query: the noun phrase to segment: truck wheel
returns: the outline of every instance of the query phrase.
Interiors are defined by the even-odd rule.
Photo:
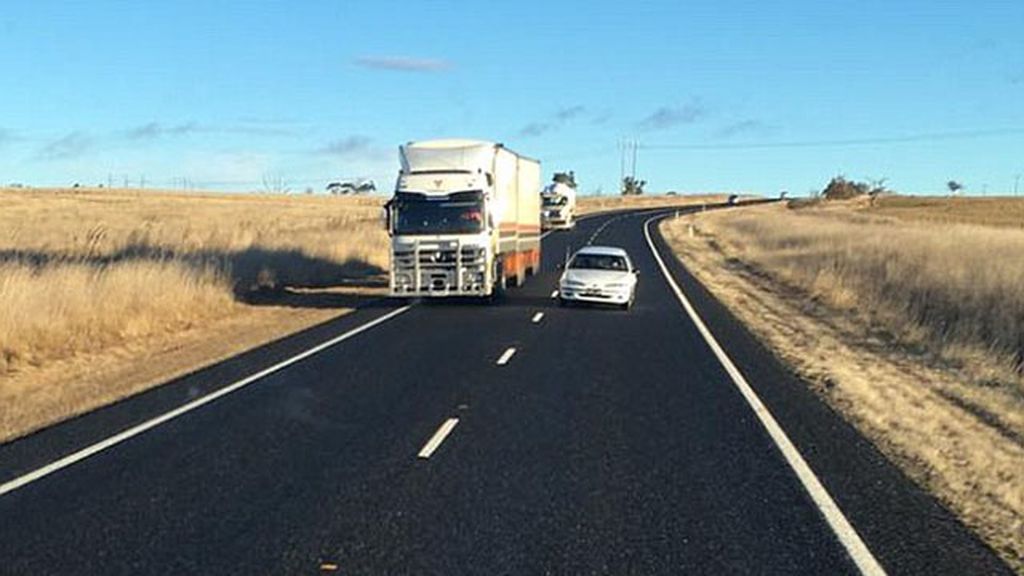
[[[493,301],[504,297],[508,287],[508,280],[505,275],[503,262],[500,260],[496,260],[494,266],[494,283],[492,288],[491,299]]]

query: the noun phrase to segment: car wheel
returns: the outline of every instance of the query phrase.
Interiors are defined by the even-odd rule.
[[[621,309],[626,311],[630,310],[634,303],[635,299],[635,292],[632,292],[628,300],[624,303],[620,305]]]

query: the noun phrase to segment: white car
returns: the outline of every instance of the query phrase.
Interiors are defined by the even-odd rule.
[[[635,300],[638,272],[625,250],[615,247],[590,246],[578,250],[566,265],[559,282],[558,298],[560,304],[572,302],[584,302],[614,304],[624,309],[629,309]]]

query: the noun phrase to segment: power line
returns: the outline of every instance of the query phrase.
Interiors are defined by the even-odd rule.
[[[707,144],[693,143],[669,144],[642,144],[641,148],[649,150],[734,150],[751,149],[837,147],[885,144],[896,144],[935,141],[970,139],[1000,136],[1024,135],[1024,128],[999,129],[930,133],[902,136],[823,140],[763,142]]]

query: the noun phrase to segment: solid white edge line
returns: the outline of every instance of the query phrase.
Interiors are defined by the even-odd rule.
[[[544,312],[539,312],[535,313],[531,320],[532,323],[538,323],[542,320],[544,316]]]
[[[431,456],[452,431],[459,421],[458,418],[449,418],[443,422],[434,434],[423,447],[416,457],[423,459],[429,459]]]
[[[516,348],[510,347],[504,351],[497,361],[497,365],[503,365],[507,364],[510,359],[516,352]]]
[[[406,305],[331,339],[254,374],[185,404],[175,409],[124,430],[116,434],[63,457],[46,465],[0,485],[0,496],[15,490],[112,447],[131,438],[234,392],[258,380],[385,322],[409,310],[413,305]]]
[[[649,218],[644,223],[644,234],[649,247],[657,262],[664,277],[687,313],[755,414],[828,523],[830,527],[862,574],[874,576],[882,576],[886,573],[792,442],[739,370],[714,337],[676,282],[654,244],[649,231],[650,223],[667,215],[663,214]]]

